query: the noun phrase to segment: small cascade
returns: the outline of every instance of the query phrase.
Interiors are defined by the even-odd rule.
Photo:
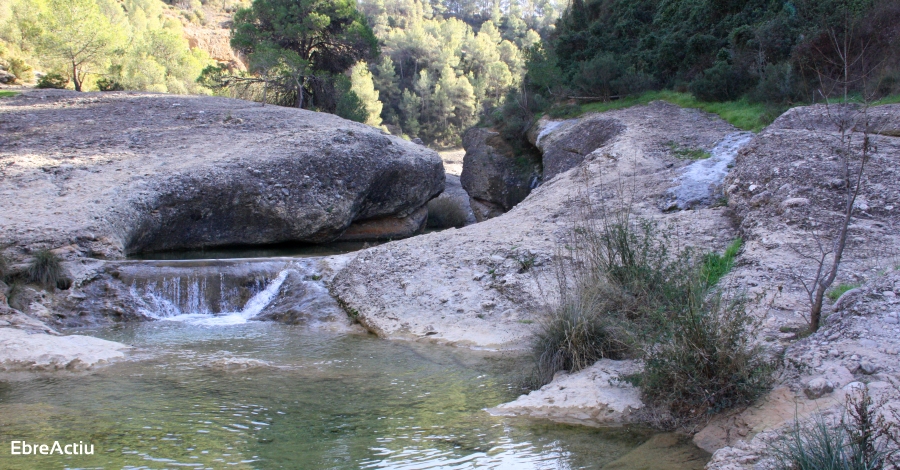
[[[122,266],[118,274],[121,280],[128,283],[128,293],[136,311],[145,317],[157,320],[180,321],[201,324],[240,324],[258,316],[278,297],[283,285],[290,275],[296,275],[301,280],[305,274],[314,274],[311,262],[295,260],[251,262],[247,260],[236,260],[232,262],[188,262],[134,263]]]
[[[695,162],[687,166],[682,174],[676,181],[678,185],[669,191],[670,200],[667,209],[672,210],[678,209],[683,210],[696,208],[710,205],[715,202],[715,197],[721,193],[721,185],[739,151],[750,142],[754,135],[750,132],[735,132],[725,136],[711,151],[711,157]]]

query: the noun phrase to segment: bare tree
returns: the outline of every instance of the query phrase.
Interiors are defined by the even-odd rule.
[[[832,285],[838,274],[847,244],[850,226],[855,213],[856,202],[863,186],[865,171],[871,155],[876,149],[874,139],[873,124],[869,111],[875,97],[867,93],[867,80],[877,67],[867,63],[866,50],[868,46],[864,41],[854,45],[851,12],[846,9],[842,31],[828,30],[832,55],[820,50],[826,64],[839,71],[835,77],[817,69],[822,87],[818,92],[825,101],[827,118],[834,127],[829,136],[835,140],[833,150],[838,162],[841,181],[841,212],[836,224],[829,229],[830,237],[816,232],[812,234],[817,250],[815,254],[800,254],[813,262],[815,273],[810,281],[801,279],[810,303],[809,318],[809,330],[813,332],[819,329],[825,294]],[[850,103],[850,91],[855,88],[861,89],[860,103]],[[830,98],[837,95],[842,97],[843,103],[833,104]],[[851,73],[851,70],[862,70],[858,73]]]

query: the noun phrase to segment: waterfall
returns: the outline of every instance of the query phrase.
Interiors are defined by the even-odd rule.
[[[196,324],[221,325],[245,323],[262,313],[278,295],[288,276],[292,274],[300,275],[299,270],[304,266],[280,264],[281,266],[264,266],[258,270],[247,270],[246,266],[237,272],[224,273],[219,271],[212,272],[198,267],[171,267],[165,275],[151,278],[139,277],[131,280],[129,292],[137,311],[150,319],[185,322]],[[278,272],[273,279],[269,273]]]

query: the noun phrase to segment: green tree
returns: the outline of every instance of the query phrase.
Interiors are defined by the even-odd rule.
[[[113,51],[124,39],[122,34],[101,11],[97,2],[93,0],[47,0],[46,9],[41,13],[40,17],[44,25],[44,30],[39,43],[41,52],[57,60],[67,71],[76,91],[81,91],[86,76],[106,67]]]
[[[381,114],[383,105],[379,98],[379,93],[375,88],[373,81],[373,77],[365,62],[360,62],[353,66],[350,72],[351,89],[362,102],[367,112],[367,118],[363,121],[367,124],[376,127],[381,126]]]
[[[294,80],[281,80],[275,83],[288,84],[297,89],[295,106],[302,107],[312,105],[304,99],[307,94],[316,100],[316,93],[325,94],[331,89],[334,75],[342,73],[361,60],[367,60],[377,55],[377,42],[372,31],[356,8],[354,0],[254,0],[250,8],[238,10],[234,17],[231,45],[252,59],[260,50],[270,55],[273,50],[282,52],[281,60],[276,61],[280,76]],[[318,96],[319,107],[327,109],[332,97]]]

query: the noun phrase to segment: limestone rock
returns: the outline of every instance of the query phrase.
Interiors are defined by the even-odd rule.
[[[74,245],[81,256],[121,257],[124,253],[235,244],[260,244],[290,241],[325,242],[338,238],[353,222],[410,217],[443,190],[444,173],[440,157],[434,152],[367,126],[326,114],[223,98],[135,93],[77,93],[60,90],[34,90],[0,101],[0,167],[5,168],[0,184],[0,243],[14,246],[14,256],[32,248]],[[395,238],[414,234],[419,227],[412,223],[386,235]]]
[[[600,114],[594,114],[575,120],[556,122],[547,120],[537,126],[537,134],[534,138],[535,145],[542,152],[543,172],[543,179],[546,181],[561,173],[573,168],[583,161],[586,155],[605,145],[624,131],[623,123],[606,115]]]
[[[460,181],[463,187],[471,199],[476,218],[481,221],[507,211],[523,200],[529,193],[537,177],[536,170],[537,160],[526,155],[516,155],[514,151],[502,138],[498,132],[484,128],[471,128],[463,135],[463,145],[466,151]],[[490,208],[485,211],[482,206]]]
[[[0,329],[0,371],[57,371],[61,370],[80,371],[125,358],[125,353],[130,347],[123,344],[81,335],[59,336],[6,327]]]
[[[643,407],[640,397],[640,391],[621,379],[625,376],[640,371],[641,366],[633,361],[615,361],[603,358],[592,366],[572,374],[561,373],[557,375],[551,383],[516,400],[488,410],[492,415],[505,416],[527,415],[533,417],[546,418],[557,422],[597,426],[626,424],[632,420],[632,414]]]

